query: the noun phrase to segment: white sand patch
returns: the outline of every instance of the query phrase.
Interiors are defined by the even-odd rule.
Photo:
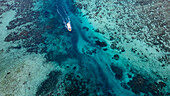
[[[4,43],[5,37],[8,37],[6,36],[10,33],[7,29],[7,25],[8,27],[9,22],[13,20],[16,14],[16,12],[12,10],[11,10],[9,11],[8,11],[2,14],[1,18],[2,17],[1,19],[0,17],[0,22],[1,20],[2,24],[0,24],[0,43],[1,41],[0,46],[0,50],[6,48],[9,44],[8,45],[5,41]]]
[[[38,54],[30,54],[32,55],[27,55],[20,58],[15,59],[16,61],[12,63],[13,62],[7,62],[12,64],[11,65],[14,63],[19,63],[17,64],[13,64],[16,65],[5,71],[3,75],[3,79],[0,82],[0,94],[3,96],[9,95],[20,96],[34,96],[36,92],[38,85],[40,85],[42,81],[46,79],[48,77],[46,77],[51,71],[55,69],[54,64],[48,63],[45,62],[45,60],[42,55]],[[8,75],[7,72],[10,72]],[[59,69],[57,69],[57,70],[61,70]]]

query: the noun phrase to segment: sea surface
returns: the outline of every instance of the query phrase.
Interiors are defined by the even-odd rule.
[[[169,16],[170,4],[169,0],[0,0],[0,96],[170,96],[170,47],[170,20]],[[69,22],[71,23],[72,31],[68,31],[65,24]]]

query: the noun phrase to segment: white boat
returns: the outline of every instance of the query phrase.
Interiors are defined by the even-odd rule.
[[[72,29],[71,27],[70,20],[66,25],[66,27],[68,30],[69,31],[73,30]]]

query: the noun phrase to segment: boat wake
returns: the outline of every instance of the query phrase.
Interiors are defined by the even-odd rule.
[[[61,17],[63,22],[65,26],[68,30],[69,31],[73,30],[72,29],[71,26],[71,22],[69,17],[64,7],[62,6],[58,6],[57,4],[57,12],[60,16]]]

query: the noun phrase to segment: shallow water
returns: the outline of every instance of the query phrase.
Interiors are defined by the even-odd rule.
[[[0,76],[2,77],[0,80],[0,96],[73,96],[140,96],[146,95],[153,96],[151,95],[160,96],[167,95],[169,91],[167,91],[169,87],[169,78],[167,73],[162,75],[163,71],[169,72],[168,67],[161,69],[159,76],[157,71],[147,69],[151,68],[153,64],[163,64],[153,59],[152,61],[153,56],[145,57],[145,50],[138,50],[138,46],[142,46],[143,43],[136,40],[128,41],[134,43],[125,43],[126,39],[122,44],[125,48],[118,47],[118,51],[115,51],[115,47],[112,43],[108,41],[107,32],[103,35],[99,34],[101,30],[96,30],[97,27],[101,27],[106,30],[112,32],[109,34],[116,34],[113,30],[101,25],[97,26],[90,21],[90,17],[84,14],[82,8],[77,8],[80,0],[42,0],[44,1],[32,0],[28,1],[16,0],[13,1],[5,0],[0,2],[0,8],[2,11],[0,14],[2,23],[0,23],[1,30],[0,37]],[[64,22],[69,20],[71,21],[72,30],[70,33],[66,28]],[[117,1],[115,4],[126,7],[131,1],[123,2],[125,1]],[[115,35],[112,39],[119,42],[117,44],[122,42],[120,39],[124,38],[120,33],[120,36]],[[78,6],[88,6],[86,1],[81,1],[82,5]],[[113,29],[119,30],[115,25]],[[141,68],[145,63],[147,67]],[[136,47],[129,50],[127,49],[131,47]],[[145,3],[137,2],[145,5]],[[141,61],[137,58],[142,58]],[[141,45],[135,45],[140,43]],[[167,78],[166,80],[163,76]],[[59,10],[59,13],[56,11]],[[142,48],[148,47],[146,46]],[[149,50],[149,46],[147,50]]]

